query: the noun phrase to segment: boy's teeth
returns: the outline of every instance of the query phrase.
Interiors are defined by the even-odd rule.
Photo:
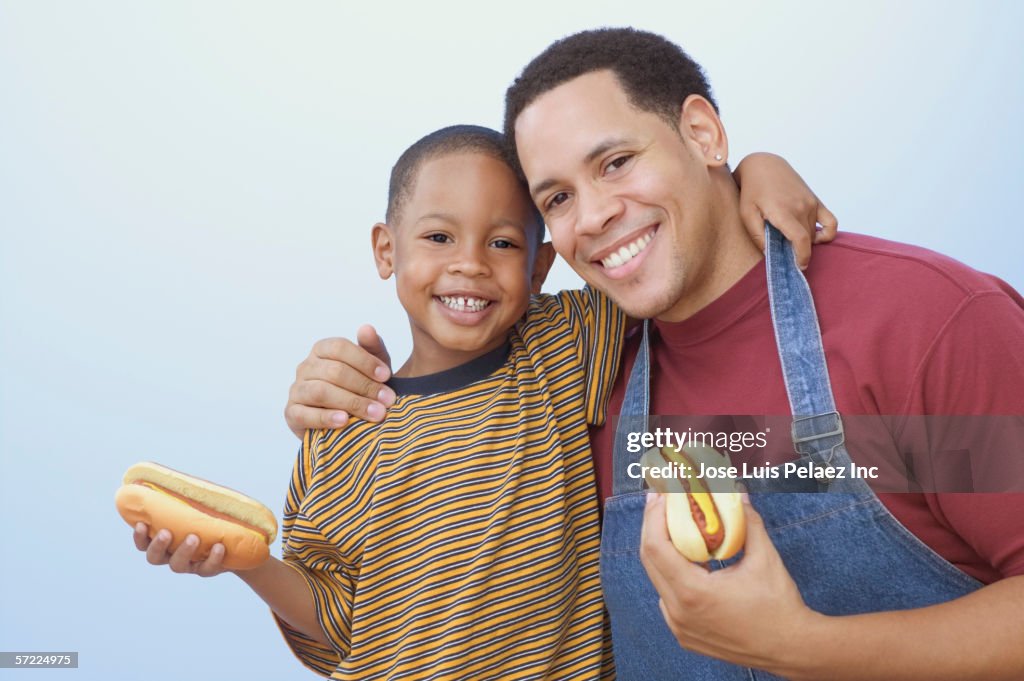
[[[468,311],[477,312],[482,310],[490,304],[490,301],[471,297],[459,296],[437,296],[445,306],[457,311]]]
[[[653,234],[645,234],[645,235],[626,245],[602,259],[601,261],[604,266],[608,268],[613,268],[618,267],[628,262],[645,248],[653,238]]]

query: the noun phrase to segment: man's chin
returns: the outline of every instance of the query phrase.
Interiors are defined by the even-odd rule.
[[[610,298],[630,317],[637,319],[648,319],[658,317],[672,308],[678,298],[670,292],[663,289],[652,291],[647,291],[636,288],[628,292],[605,290]]]

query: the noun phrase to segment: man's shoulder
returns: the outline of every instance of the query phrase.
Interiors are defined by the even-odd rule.
[[[857,281],[859,285],[871,286],[873,281],[879,287],[898,285],[937,295],[965,297],[975,293],[1013,290],[996,277],[977,270],[949,256],[922,247],[862,234],[843,232],[832,243],[815,249],[813,273],[809,276],[813,285],[815,278],[830,283],[840,278]]]

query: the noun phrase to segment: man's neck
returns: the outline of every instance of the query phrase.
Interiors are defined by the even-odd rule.
[[[707,245],[705,255],[696,271],[688,272],[684,293],[674,305],[656,317],[661,321],[678,322],[689,318],[722,295],[763,259],[763,254],[752,241],[743,225],[739,210],[739,197],[738,188],[730,175],[716,182],[716,190],[719,194],[718,209],[710,218],[716,226],[714,241]]]

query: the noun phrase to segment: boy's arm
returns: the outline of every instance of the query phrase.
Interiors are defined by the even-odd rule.
[[[250,587],[283,620],[296,630],[324,645],[331,645],[318,618],[313,597],[307,580],[296,570],[277,558],[271,557],[267,561],[252,569],[231,571]],[[200,542],[194,535],[189,535],[175,552],[168,551],[173,538],[169,530],[160,529],[153,540],[149,540],[147,525],[140,523],[135,527],[134,539],[138,549],[146,552],[148,562],[154,565],[168,565],[173,572],[184,574],[192,573],[206,578],[228,572],[222,566],[225,550],[223,544],[214,545],[208,558],[201,561],[192,560]]]
[[[743,222],[750,236],[760,249],[764,250],[764,221],[768,221],[781,231],[792,244],[801,269],[806,268],[810,261],[812,244],[828,242],[834,238],[838,227],[837,220],[796,172],[784,159],[774,154],[760,152],[749,155],[742,160],[733,173],[735,181],[740,188],[740,211]]]

